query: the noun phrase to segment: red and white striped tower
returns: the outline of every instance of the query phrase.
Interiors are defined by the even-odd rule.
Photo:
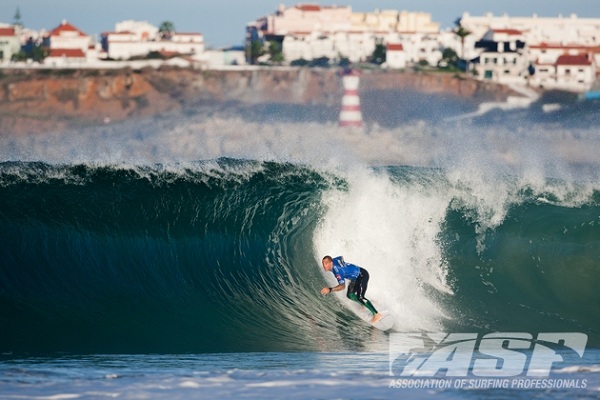
[[[360,104],[360,99],[358,94],[359,78],[358,74],[354,72],[345,72],[342,78],[343,80],[344,94],[342,98],[342,103],[339,118],[339,126],[344,127],[363,127],[362,114]]]

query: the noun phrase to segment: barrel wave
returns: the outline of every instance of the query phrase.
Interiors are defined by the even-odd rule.
[[[592,345],[600,345],[599,313],[600,199],[597,185],[589,182],[559,192],[565,182],[546,181],[537,188],[506,177],[503,185],[466,184],[435,168],[366,167],[344,172],[291,163],[218,159],[182,165],[133,166],[89,163],[56,164],[27,162],[0,163],[0,351],[4,353],[87,353],[363,350],[365,334],[385,345],[385,334],[374,330],[354,314],[343,296],[322,298],[318,291],[331,279],[322,273],[319,260],[324,254],[341,255],[371,271],[369,297],[393,315],[396,331],[435,330],[474,331],[579,331],[588,334]]]

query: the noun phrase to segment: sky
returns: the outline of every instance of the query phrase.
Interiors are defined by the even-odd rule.
[[[52,30],[65,19],[87,34],[97,37],[102,32],[113,31],[116,23],[128,19],[147,21],[158,27],[162,21],[170,21],[174,23],[176,32],[198,32],[203,33],[208,47],[216,47],[238,46],[243,43],[246,24],[262,16],[273,13],[279,4],[290,6],[300,3],[314,3],[322,5],[350,5],[354,11],[372,11],[376,9],[387,9],[429,12],[432,16],[433,21],[441,23],[442,28],[452,27],[455,20],[465,12],[475,15],[482,15],[489,12],[499,15],[506,13],[512,16],[530,16],[534,13],[541,17],[569,16],[574,13],[579,17],[600,18],[600,0],[410,0],[345,0],[327,1],[235,0],[41,0],[0,0],[0,23],[13,23],[15,12],[19,8],[22,22],[27,28]]]

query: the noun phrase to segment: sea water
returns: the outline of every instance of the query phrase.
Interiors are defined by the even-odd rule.
[[[271,352],[249,353],[223,353],[171,355],[104,355],[39,357],[5,360],[0,365],[0,396],[4,399],[100,399],[120,398],[129,399],[152,398],[187,399],[191,398],[250,399],[313,399],[317,398],[384,399],[401,397],[416,398],[511,398],[520,399],[543,398],[588,399],[597,398],[600,387],[600,353],[596,348],[587,352],[584,363],[580,361],[568,368],[556,370],[548,377],[534,379],[523,377],[484,379],[471,376],[467,378],[401,378],[388,374],[388,353],[354,352],[311,352],[289,353]]]
[[[592,398],[599,394],[600,264],[600,136],[594,127],[566,127],[554,124],[434,125],[424,122],[391,129],[376,127],[347,132],[329,124],[283,122],[264,124],[214,117],[158,120],[73,132],[52,132],[39,136],[2,136],[0,147],[0,398],[387,398],[391,397]],[[406,376],[389,366],[393,334],[428,333],[495,335],[581,332],[587,339],[583,358],[567,350],[563,361],[558,360],[544,383],[525,374],[477,376],[471,363],[464,376],[449,376],[442,370],[425,377]],[[368,297],[395,320],[393,332],[380,332],[358,318],[343,293],[322,297],[318,291],[333,279],[322,271],[320,260],[324,254],[340,255],[370,271]],[[512,358],[531,358],[531,347],[509,348]]]

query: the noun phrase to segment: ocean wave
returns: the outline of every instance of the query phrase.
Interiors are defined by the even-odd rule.
[[[597,295],[600,234],[598,186],[593,182],[497,175],[496,181],[458,179],[451,169],[402,167],[317,168],[299,164],[227,159],[201,162],[135,166],[105,163],[60,164],[9,162],[0,164],[0,315],[4,328],[0,334],[0,352],[195,352],[273,350],[363,350],[385,345],[384,333],[374,333],[352,311],[345,298],[323,298],[317,293],[326,281],[319,264],[323,254],[342,255],[372,272],[368,296],[394,316],[397,331],[482,330],[527,331],[574,330],[588,334],[592,343],[598,343],[598,311],[581,304],[599,304]],[[366,342],[360,338],[368,334],[373,340]]]

